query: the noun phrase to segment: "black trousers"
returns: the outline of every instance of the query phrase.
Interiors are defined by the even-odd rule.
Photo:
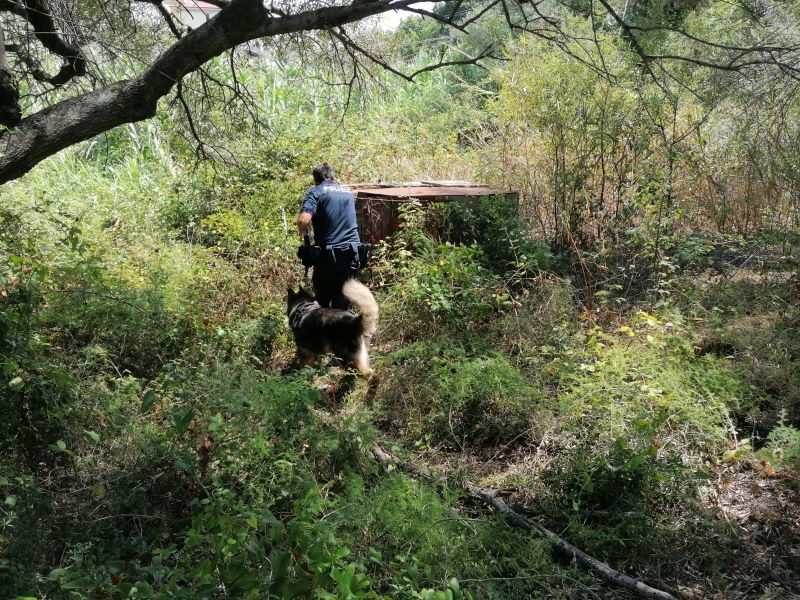
[[[334,264],[322,264],[317,264],[313,267],[312,278],[312,282],[316,299],[322,307],[326,307],[342,309],[349,309],[351,305],[342,293],[342,289],[346,281],[355,277],[358,270],[350,267],[338,267]]]

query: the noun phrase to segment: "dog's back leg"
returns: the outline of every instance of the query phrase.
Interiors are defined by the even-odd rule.
[[[315,362],[316,356],[312,354],[302,353],[298,351],[295,356],[281,371],[281,375],[287,375],[307,367],[313,367]]]
[[[316,357],[313,353],[309,353],[298,350],[296,357],[298,368],[311,367],[315,364]]]

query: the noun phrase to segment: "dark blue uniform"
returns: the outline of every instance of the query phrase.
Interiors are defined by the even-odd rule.
[[[311,213],[314,232],[315,244],[323,248],[348,248],[352,244],[359,245],[360,241],[356,219],[354,195],[346,188],[340,185],[335,180],[329,180],[310,189],[304,198],[301,211]]]
[[[316,297],[321,306],[347,309],[351,304],[342,294],[342,287],[347,280],[355,276],[358,270],[358,249],[361,244],[357,226],[354,195],[346,188],[340,185],[334,180],[328,180],[309,190],[303,200],[301,211],[311,213],[314,232],[314,243],[323,250],[314,264],[312,280]]]

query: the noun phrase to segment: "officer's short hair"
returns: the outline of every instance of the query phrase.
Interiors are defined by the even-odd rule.
[[[324,181],[334,178],[334,171],[330,165],[327,162],[318,164],[314,167],[312,171],[312,175],[316,184],[320,184]]]

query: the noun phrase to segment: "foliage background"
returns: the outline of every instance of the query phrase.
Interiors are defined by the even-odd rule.
[[[624,597],[586,574],[554,560],[546,547],[459,496],[457,482],[465,478],[512,491],[511,501],[592,554],[655,584],[695,597],[780,598],[798,594],[796,502],[800,409],[798,310],[798,106],[793,97],[771,105],[757,93],[761,82],[698,70],[684,74],[704,95],[642,76],[623,40],[610,33],[591,46],[564,49],[524,36],[503,38],[506,60],[485,71],[472,67],[423,73],[412,85],[378,72],[347,101],[346,91],[324,85],[325,64],[303,63],[284,47],[272,62],[252,61],[239,74],[255,95],[268,128],[253,133],[222,106],[204,106],[203,140],[236,160],[197,161],[191,137],[174,106],[156,120],[120,128],[58,156],[0,191],[0,499],[0,586],[5,596],[174,598],[225,597],[417,598]],[[521,190],[518,207],[491,200],[471,208],[408,209],[403,229],[379,248],[366,276],[382,307],[374,384],[355,383],[334,366],[285,375],[293,349],[284,317],[284,289],[301,281],[292,223],[313,163],[330,159],[344,182],[465,179]],[[442,33],[419,18],[380,39],[409,70],[434,55]],[[449,485],[437,486],[378,469],[369,452],[375,440],[449,477]],[[688,25],[702,29],[735,17],[712,8],[695,13]],[[476,38],[501,35],[497,14],[488,13]],[[565,22],[577,38],[588,31],[586,21],[573,16]],[[227,77],[223,59],[209,68]],[[589,67],[602,59],[606,74]],[[478,42],[458,37],[462,49]]]

